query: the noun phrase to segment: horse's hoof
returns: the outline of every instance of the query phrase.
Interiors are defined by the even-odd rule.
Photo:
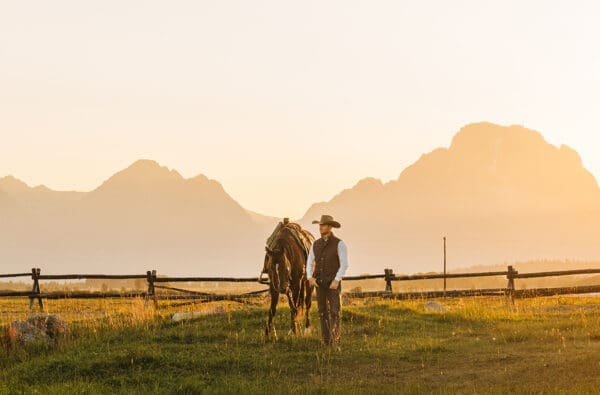
[[[268,325],[265,329],[265,335],[267,338],[272,336],[275,338],[277,338],[277,333],[274,327],[269,327]]]

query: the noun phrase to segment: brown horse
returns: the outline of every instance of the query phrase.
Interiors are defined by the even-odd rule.
[[[310,328],[309,312],[311,307],[313,290],[306,278],[306,268],[307,254],[315,238],[309,232],[301,228],[298,224],[286,222],[279,225],[272,236],[266,250],[263,272],[268,274],[269,279],[271,300],[268,320],[266,328],[267,337],[272,333],[277,334],[273,325],[273,319],[276,313],[276,309],[280,294],[287,295],[291,316],[291,333],[298,334],[298,326],[297,319],[300,312],[304,309],[305,317],[305,331]]]

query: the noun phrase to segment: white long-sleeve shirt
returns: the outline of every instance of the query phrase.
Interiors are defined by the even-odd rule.
[[[341,240],[340,240],[337,247],[340,264],[340,267],[335,277],[335,280],[341,281],[346,272],[349,265],[347,247],[345,243]],[[311,279],[312,277],[314,266],[315,257],[314,250],[314,242],[310,249],[306,265],[307,279]]]

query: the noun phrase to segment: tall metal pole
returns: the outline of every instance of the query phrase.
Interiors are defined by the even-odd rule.
[[[446,237],[444,237],[443,239],[444,247],[443,245],[444,251],[444,257],[443,261],[444,267],[444,294],[446,291],[446,253]]]

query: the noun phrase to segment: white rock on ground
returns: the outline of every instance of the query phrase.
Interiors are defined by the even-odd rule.
[[[435,301],[428,301],[424,306],[425,310],[430,311],[441,312],[445,312],[449,310],[447,306],[441,304]]]
[[[172,317],[172,321],[177,322],[187,320],[191,320],[207,316],[225,313],[225,307],[218,305],[220,306],[215,306],[211,308],[200,311],[194,312],[182,312],[174,313]]]

